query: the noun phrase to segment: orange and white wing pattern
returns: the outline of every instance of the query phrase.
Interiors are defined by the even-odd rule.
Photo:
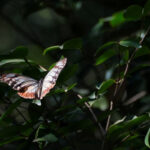
[[[50,89],[52,89],[55,85],[58,77],[60,73],[65,66],[67,62],[67,58],[65,58],[60,60],[56,63],[56,64],[48,73],[45,77],[43,81],[41,92],[40,99],[42,99],[48,92],[49,94]]]
[[[18,95],[22,97],[27,99],[31,99],[36,98],[36,92],[38,88],[38,81],[35,80],[29,77],[24,76],[13,73],[8,73],[10,74],[2,74],[0,77],[0,82],[3,82],[7,84],[13,88],[13,89],[18,91]]]

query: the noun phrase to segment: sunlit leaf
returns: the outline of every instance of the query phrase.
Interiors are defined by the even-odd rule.
[[[60,50],[61,49],[59,45],[55,45],[57,46],[51,46],[47,48],[43,51],[43,55],[45,55],[47,52],[55,50]]]
[[[119,25],[125,22],[126,20],[125,21],[123,14],[125,13],[122,11],[120,12],[118,12],[112,15],[112,20],[110,22],[111,26],[114,27]]]
[[[1,61],[0,62],[0,66],[4,66],[3,65],[11,63],[11,64],[22,63],[26,63],[24,59],[5,59]],[[29,59],[28,61],[32,63],[31,59],[30,61]]]

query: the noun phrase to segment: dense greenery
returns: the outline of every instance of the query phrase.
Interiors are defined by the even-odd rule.
[[[6,73],[10,72],[22,74],[37,79],[43,78],[47,73],[61,57],[66,57],[68,61],[66,66],[60,75],[56,85],[43,100],[27,100],[19,97],[15,91],[5,84],[0,83],[0,149],[11,150],[49,150],[94,150],[134,150],[136,149],[145,150],[150,148],[149,138],[150,136],[150,119],[149,115],[150,105],[150,24],[150,0],[123,1],[115,0],[96,1],[89,0],[85,1],[79,0],[20,0],[0,0],[0,15],[0,73]]]

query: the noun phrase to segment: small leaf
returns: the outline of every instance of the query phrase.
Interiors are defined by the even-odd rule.
[[[142,12],[143,10],[141,6],[137,5],[131,5],[131,7],[130,5],[124,13],[124,18],[130,21],[135,21],[141,18],[142,16]]]
[[[115,83],[115,80],[112,79],[102,82],[102,84],[101,84],[99,89],[98,91],[99,95],[100,93],[104,93],[107,89]]]
[[[25,63],[25,60],[23,59],[5,59],[1,61],[0,62],[0,66],[2,66],[6,64],[11,63],[11,64],[14,63]],[[28,62],[33,63],[31,60],[28,60]]]
[[[58,45],[54,46],[51,46],[47,48],[43,51],[43,55],[45,55],[47,52],[55,50],[60,50],[62,48]]]
[[[50,142],[56,142],[58,139],[55,135],[50,133],[51,134],[48,134],[40,138],[33,139],[35,140],[32,142],[39,142],[43,141]]]
[[[108,103],[107,99],[103,96],[101,96],[101,97],[93,101],[89,101],[88,103],[89,103],[91,107],[100,109],[102,111],[106,111],[104,110],[108,109],[109,104]]]
[[[145,55],[149,55],[150,53],[150,49],[148,47],[144,46],[142,48],[138,49],[138,50],[135,55],[134,58],[135,58]]]
[[[150,147],[150,142],[149,144],[150,138],[150,127],[145,137],[145,144],[149,149]]]
[[[118,13],[113,14],[112,19],[110,22],[111,26],[114,27],[119,25],[125,22],[124,15],[123,17],[124,12],[122,11],[120,12],[116,12]]]
[[[141,48],[142,46],[138,43],[133,41],[123,40],[119,42],[120,45],[126,47],[130,47]]]
[[[81,38],[74,38],[76,39],[72,39],[68,41],[67,40],[64,44],[63,42],[62,49],[72,49],[70,50],[75,49],[81,49],[82,47],[82,42]]]
[[[18,46],[20,47],[17,47],[11,51],[10,56],[12,58],[25,58],[27,56],[28,52],[28,48],[23,46]]]
[[[100,47],[97,49],[96,54],[96,55],[104,49],[115,44],[117,44],[117,42],[115,41],[112,41],[108,42],[104,44]]]
[[[96,59],[96,61],[95,65],[99,65],[103,63],[113,56],[117,54],[117,52],[113,49],[111,49],[106,51]]]

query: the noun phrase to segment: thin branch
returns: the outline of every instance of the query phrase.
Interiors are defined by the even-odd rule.
[[[93,118],[93,119],[98,126],[99,127],[99,131],[102,138],[103,137],[105,136],[105,131],[102,126],[100,122],[99,122],[97,117],[91,107],[88,102],[84,102],[85,106],[87,107]],[[82,99],[82,96],[78,94],[77,97],[81,99]]]
[[[108,117],[105,130],[107,132],[108,129],[110,124],[111,115],[111,113]],[[113,101],[110,101],[110,111],[114,110],[113,109]]]

